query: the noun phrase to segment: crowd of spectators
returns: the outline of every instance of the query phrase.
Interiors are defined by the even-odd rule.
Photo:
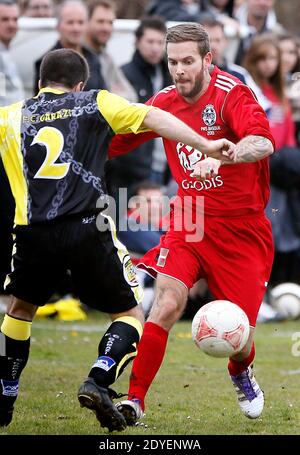
[[[237,77],[251,87],[259,102],[267,113],[276,144],[276,153],[271,159],[271,196],[266,212],[272,223],[275,243],[275,258],[270,286],[291,281],[300,284],[300,43],[300,37],[285,29],[277,20],[273,0],[138,0],[127,2],[115,0],[92,0],[85,2],[78,0],[55,1],[51,0],[0,0],[0,107],[23,98],[24,92],[17,62],[13,60],[10,50],[12,42],[18,32],[18,17],[23,16],[39,19],[53,17],[57,19],[58,40],[52,49],[65,47],[76,50],[86,56],[90,69],[90,78],[86,88],[105,88],[134,102],[144,102],[160,89],[171,84],[164,53],[164,38],[168,21],[194,21],[202,23],[206,28],[210,37],[214,64]],[[118,198],[120,188],[127,188],[127,201],[138,189],[175,195],[176,185],[171,181],[160,138],[141,146],[128,155],[117,158],[108,163],[106,171],[109,191],[112,196]],[[0,274],[0,289],[9,267],[14,204],[3,169],[0,162],[0,231],[1,253]],[[135,32],[135,49],[131,60],[121,66],[107,50],[107,45],[113,34],[113,28],[116,17],[139,18],[140,22]],[[38,91],[39,68],[41,61],[40,55],[36,60],[32,75],[34,89],[32,95],[36,95]],[[226,55],[227,39],[233,36],[238,40],[235,53],[229,61]],[[138,242],[136,252],[140,254],[141,236],[129,236],[130,250],[135,250],[134,241]],[[143,188],[146,181],[149,188]],[[126,234],[123,239],[126,244]]]

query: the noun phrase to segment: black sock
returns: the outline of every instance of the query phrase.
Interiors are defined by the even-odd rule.
[[[30,338],[24,341],[15,340],[7,336],[0,332],[0,408],[5,407],[11,408],[16,400],[18,394],[19,380],[21,374],[28,360],[30,345]]]
[[[117,320],[111,324],[99,343],[98,352],[99,357],[93,366],[88,376],[94,378],[97,384],[105,388],[111,385],[119,376],[130,361],[135,357],[137,352],[136,348],[140,338],[138,331],[134,326]]]

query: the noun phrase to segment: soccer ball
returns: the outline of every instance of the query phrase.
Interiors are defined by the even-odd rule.
[[[283,319],[291,319],[291,320],[299,318],[300,314],[300,286],[295,283],[286,282],[278,285],[273,288],[270,293],[270,302],[273,308],[277,311],[279,316]]]
[[[209,303],[200,308],[193,318],[192,325],[192,337],[197,347],[198,347],[207,354],[214,357],[229,357],[239,352],[245,345],[248,339],[250,329],[248,317],[244,311],[239,306],[229,301],[221,300],[217,300]]]

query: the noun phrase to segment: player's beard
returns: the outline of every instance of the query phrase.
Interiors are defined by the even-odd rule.
[[[178,92],[185,98],[194,98],[201,93],[202,90],[204,85],[204,69],[203,67],[195,77],[195,81],[194,84],[191,89],[188,90],[188,87],[184,86],[179,87],[178,84],[180,84],[179,82],[175,82]]]

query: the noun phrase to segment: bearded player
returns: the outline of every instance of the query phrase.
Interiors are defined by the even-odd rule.
[[[157,247],[150,250],[140,261],[138,267],[157,279],[156,297],[145,327],[133,365],[128,394],[130,398],[117,404],[118,409],[124,416],[128,425],[133,425],[143,414],[145,407],[145,396],[163,360],[170,329],[180,317],[186,305],[189,289],[201,278],[205,278],[212,293],[216,299],[233,301],[247,313],[251,328],[249,338],[244,349],[229,359],[228,368],[242,412],[249,418],[258,418],[263,411],[264,396],[254,376],[251,366],[255,356],[254,331],[258,312],[264,295],[271,270],[273,255],[273,245],[271,228],[264,211],[269,195],[269,171],[268,156],[273,153],[273,141],[266,116],[250,89],[233,76],[211,65],[212,59],[207,32],[200,24],[189,23],[175,26],[168,30],[166,40],[168,64],[175,85],[162,90],[151,98],[147,103],[172,113],[206,138],[226,138],[237,144],[230,156],[230,166],[220,159],[208,158],[200,151],[170,140],[164,140],[164,145],[171,172],[179,187],[172,211],[170,228]],[[116,136],[111,144],[110,157],[127,152],[144,141],[156,137],[152,132],[138,135]],[[196,230],[203,224],[204,228],[202,235],[191,236],[184,223],[178,228],[180,214],[183,218],[191,208]]]

